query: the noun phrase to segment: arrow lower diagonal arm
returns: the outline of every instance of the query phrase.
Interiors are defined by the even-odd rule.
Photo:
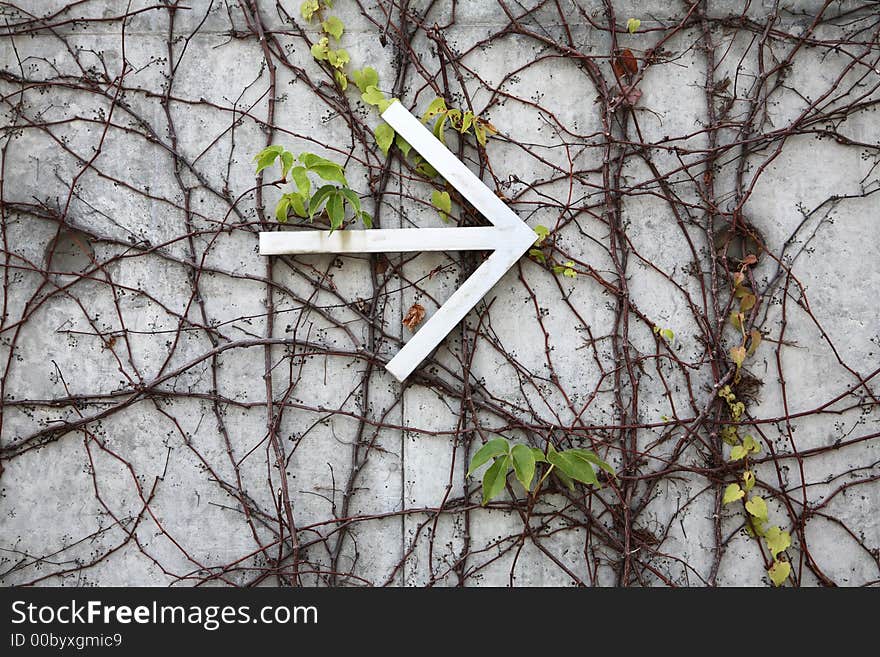
[[[381,116],[398,133],[493,225],[488,227],[314,231],[260,232],[260,255],[324,253],[352,253],[483,250],[494,251],[489,257],[420,328],[395,357],[387,363],[386,369],[400,381],[404,380],[439,344],[537,239],[537,235],[471,171],[407,110],[398,102],[393,102]]]

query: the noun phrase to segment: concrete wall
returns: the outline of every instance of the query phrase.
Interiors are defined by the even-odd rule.
[[[4,313],[0,349],[4,364],[0,522],[0,582],[52,584],[276,583],[292,576],[289,517],[278,509],[281,478],[270,432],[283,455],[304,583],[426,585],[704,584],[759,585],[767,582],[762,548],[743,529],[743,509],[718,505],[719,490],[738,476],[717,455],[720,412],[713,386],[728,371],[723,354],[738,338],[729,327],[719,351],[709,354],[698,317],[719,318],[689,304],[713,284],[707,197],[721,226],[742,197],[736,164],[750,193],[742,214],[767,243],[753,274],[763,300],[753,320],[765,338],[746,370],[763,384],[742,392],[766,458],[755,466],[772,520],[794,536],[788,555],[799,583],[856,585],[880,581],[878,386],[880,328],[874,291],[880,288],[878,80],[877,7],[835,3],[826,16],[852,11],[812,32],[756,116],[748,116],[755,75],[783,60],[817,15],[818,2],[783,3],[769,37],[742,27],[740,2],[710,1],[706,22],[715,50],[719,106],[730,100],[729,123],[716,132],[720,144],[737,142],[742,120],[754,125],[752,151],[725,150],[714,163],[714,192],[705,192],[706,51],[699,21],[671,30],[688,12],[664,2],[614,2],[618,26],[640,17],[642,33],[616,37],[640,57],[654,44],[666,51],[638,82],[642,97],[621,141],[647,143],[666,190],[635,149],[624,152],[619,229],[613,239],[603,204],[608,163],[597,91],[575,51],[588,55],[610,81],[608,19],[599,2],[560,2],[568,33],[551,3],[520,19],[538,37],[498,33],[510,23],[493,1],[458,3],[454,24],[443,1],[423,19],[460,58],[443,83],[437,40],[419,29],[411,43],[420,60],[400,77],[396,95],[420,112],[436,94],[427,84],[449,85],[454,102],[465,103],[459,81],[502,134],[489,142],[483,176],[529,224],[556,227],[555,244],[581,272],[571,280],[525,258],[405,387],[380,367],[408,337],[400,318],[415,301],[432,313],[479,261],[480,255],[393,255],[385,272],[367,257],[312,256],[268,262],[256,254],[258,218],[251,158],[265,143],[269,75],[249,5],[193,0],[175,14],[169,57],[169,11],[136,1],[124,31],[125,89],[113,102],[123,61],[122,2],[86,2],[2,39]],[[258,1],[262,25],[282,46],[291,66],[276,66],[275,142],[344,160],[350,182],[385,227],[444,226],[427,201],[433,186],[393,161],[380,207],[371,193],[385,158],[347,122],[297,28],[268,0]],[[598,492],[547,492],[531,512],[532,538],[524,533],[525,493],[513,482],[497,509],[479,509],[479,478],[466,480],[467,460],[485,439],[501,434],[516,442],[590,446],[615,465],[622,479]],[[374,65],[388,90],[401,69],[391,5],[336,0],[353,66]],[[620,284],[610,246],[625,237],[629,353],[638,372],[616,384],[619,299],[599,279]],[[350,89],[347,101],[362,128],[379,121]],[[774,4],[752,2],[745,18],[764,24]],[[25,1],[19,7],[44,16],[66,3]],[[459,151],[474,171],[480,168],[472,139]],[[672,345],[658,341],[651,324],[674,330]],[[275,406],[266,411],[267,363]],[[279,190],[264,190],[270,216]],[[281,3],[298,21],[298,3]],[[9,9],[12,26],[26,19]],[[266,324],[271,289],[273,326]],[[172,66],[171,102],[164,101]],[[567,55],[542,39],[568,46]]]

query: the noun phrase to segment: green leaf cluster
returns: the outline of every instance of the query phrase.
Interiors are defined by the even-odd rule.
[[[791,566],[787,561],[779,559],[779,555],[791,546],[791,538],[788,532],[775,525],[768,527],[769,515],[768,505],[762,496],[751,494],[757,481],[753,470],[748,468],[741,473],[741,482],[730,483],[726,486],[722,495],[722,503],[726,505],[741,500],[745,500],[743,504],[749,519],[748,530],[751,535],[763,537],[772,558],[773,562],[767,573],[773,584],[778,587],[787,579],[791,571]],[[736,424],[729,424],[722,427],[721,438],[731,446],[730,462],[748,461],[750,455],[760,452],[762,445],[751,435],[747,434],[740,440]],[[719,392],[719,396],[725,400],[733,422],[739,422],[745,410],[744,404],[737,399],[735,394],[727,384]]]
[[[281,146],[273,145],[268,147],[255,156],[257,174],[277,161],[281,164],[281,183],[287,183],[289,179],[295,186],[294,190],[284,193],[279,200],[275,210],[276,219],[283,223],[287,222],[290,211],[300,218],[308,218],[310,222],[323,211],[327,214],[332,231],[344,227],[347,206],[353,211],[353,215],[361,220],[368,229],[372,227],[372,217],[362,209],[359,197],[349,186],[342,166],[332,161],[314,154],[305,152],[296,157]],[[325,182],[312,193],[313,183],[311,174]]]
[[[572,261],[567,261],[561,264],[554,264],[552,268],[553,272],[557,274],[561,274],[566,277],[573,278],[577,278],[577,273],[574,268],[576,264]]]
[[[653,329],[654,334],[659,335],[669,342],[673,342],[675,337],[674,333],[671,329],[667,328],[663,328],[659,326],[655,325]]]
[[[613,476],[615,470],[591,451],[577,448],[558,451],[549,443],[546,452],[523,444],[510,444],[505,438],[496,438],[485,443],[474,455],[469,466],[468,476],[472,475],[478,468],[491,461],[491,465],[484,471],[482,482],[483,492],[482,504],[485,505],[502,493],[511,470],[527,492],[536,494],[544,480],[553,472],[565,486],[573,490],[576,482],[599,487],[599,482],[594,468],[598,467]],[[539,463],[543,473],[536,485],[532,486]]]
[[[445,101],[442,97],[437,97],[429,105],[422,117],[422,122],[427,124],[434,120],[433,133],[441,142],[445,143],[445,128],[450,126],[461,134],[468,134],[473,133],[481,146],[485,146],[490,135],[497,134],[497,129],[488,121],[479,117],[472,112],[453,108],[448,108]]]

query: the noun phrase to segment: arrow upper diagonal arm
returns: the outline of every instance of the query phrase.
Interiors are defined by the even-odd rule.
[[[382,114],[382,118],[397,132],[460,193],[483,215],[494,225],[500,227],[525,227],[521,219],[503,202],[414,116],[399,102],[393,102]]]

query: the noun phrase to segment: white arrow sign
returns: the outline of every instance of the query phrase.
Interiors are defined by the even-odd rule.
[[[494,252],[480,266],[425,323],[386,366],[387,370],[401,382],[426,358],[535,241],[538,236],[414,116],[400,102],[393,102],[382,114],[382,118],[398,133],[491,223],[492,227],[431,228],[280,232],[260,232],[260,255],[298,254],[484,250]]]

